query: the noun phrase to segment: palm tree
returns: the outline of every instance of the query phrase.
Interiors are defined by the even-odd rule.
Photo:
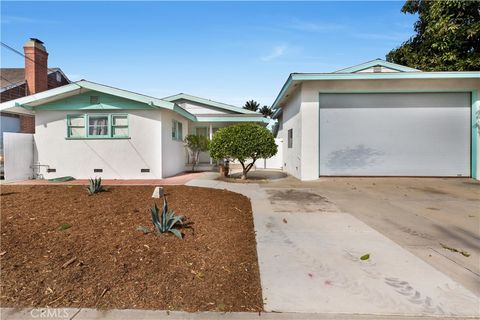
[[[266,117],[271,117],[273,115],[274,111],[272,108],[266,105],[265,105],[258,111],[261,113]]]
[[[245,109],[253,111],[257,111],[259,109],[260,105],[260,104],[252,99],[252,100],[247,101],[243,107]]]

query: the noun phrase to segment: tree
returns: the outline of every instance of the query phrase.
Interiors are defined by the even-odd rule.
[[[480,7],[478,1],[471,1],[453,0],[443,1],[409,0],[402,7],[402,13],[418,14],[418,19],[414,26],[416,35],[405,42],[399,47],[389,52],[386,57],[388,61],[427,71],[465,71],[480,70]]]
[[[255,112],[259,109],[260,105],[259,103],[252,99],[252,100],[247,101],[243,107],[243,109],[246,109],[251,111],[255,111]]]
[[[274,111],[271,107],[265,105],[258,111],[261,113],[266,117],[271,117],[273,115]]]
[[[277,153],[277,146],[271,132],[264,127],[254,124],[246,123],[234,125],[220,129],[216,133],[213,138],[210,145],[210,156],[215,159],[223,159],[227,158],[231,160],[238,160],[242,166],[242,179],[246,179],[249,171],[254,165],[256,160],[262,158],[269,158],[273,156]],[[251,159],[250,163],[246,164],[247,159]]]
[[[195,135],[191,134],[186,136],[184,140],[186,148],[187,148],[191,157],[192,165],[192,171],[195,171],[195,166],[198,164],[199,160],[199,156],[201,152],[205,152],[208,151],[210,142],[208,138],[205,136]]]

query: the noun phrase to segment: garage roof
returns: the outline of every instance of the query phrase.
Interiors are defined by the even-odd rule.
[[[370,80],[377,79],[381,80],[400,79],[450,79],[473,78],[480,79],[480,71],[456,72],[423,72],[419,70],[395,64],[379,59],[377,59],[355,66],[344,69],[331,73],[291,73],[271,107],[277,110],[273,116],[274,118],[282,112],[281,105],[288,96],[291,89],[303,81],[326,80]],[[362,72],[362,71],[376,66],[383,67],[387,69],[392,69],[396,72]]]

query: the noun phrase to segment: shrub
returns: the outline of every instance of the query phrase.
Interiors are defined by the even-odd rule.
[[[92,195],[100,192],[105,190],[104,189],[102,185],[101,186],[102,181],[101,177],[93,179],[91,177],[89,180],[89,185],[87,188],[88,191],[90,195]]]
[[[210,144],[210,156],[215,159],[224,159],[237,160],[241,163],[243,171],[242,174],[242,179],[246,179],[249,171],[253,166],[257,159],[265,158],[269,158],[273,156],[277,153],[277,146],[271,132],[264,127],[254,124],[247,123],[229,126],[218,130],[214,136]],[[251,159],[250,163],[246,164],[247,159]]]
[[[182,240],[182,235],[180,231],[174,227],[178,224],[183,224],[184,215],[176,215],[174,211],[168,209],[168,203],[166,198],[164,195],[164,203],[162,212],[160,217],[159,214],[159,210],[156,204],[154,204],[154,207],[150,209],[152,220],[156,233],[159,234],[170,232]]]
[[[206,136],[195,135],[191,134],[192,135],[187,135],[184,140],[185,144],[191,155],[192,163],[192,171],[196,170],[195,169],[195,166],[198,164],[199,160],[199,156],[201,152],[209,151],[208,150],[210,141],[209,140]]]

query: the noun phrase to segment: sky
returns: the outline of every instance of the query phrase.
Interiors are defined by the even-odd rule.
[[[403,2],[392,1],[382,2],[202,2],[15,2],[1,1],[1,41],[20,51],[28,38],[34,37],[43,41],[49,53],[49,66],[61,68],[72,81],[84,79],[160,98],[182,92],[239,106],[249,99],[254,99],[262,105],[271,105],[291,72],[330,72],[378,58],[384,59],[386,54],[413,35],[413,25],[417,16],[400,13]],[[23,57],[1,47],[1,67],[24,67]]]

